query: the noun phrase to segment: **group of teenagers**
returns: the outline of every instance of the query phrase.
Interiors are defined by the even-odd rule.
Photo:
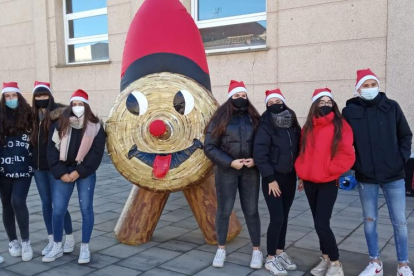
[[[0,193],[3,212],[2,217],[5,230],[9,240],[9,254],[14,257],[21,257],[23,261],[30,261],[33,257],[33,252],[30,241],[29,224],[29,212],[26,202],[33,175],[39,193],[43,216],[47,231],[45,235],[46,245],[41,253],[43,262],[51,262],[62,256],[75,250],[75,240],[73,235],[72,220],[67,208],[76,184],[82,220],[82,239],[78,262],[82,264],[90,262],[90,255],[89,244],[94,224],[93,198],[96,181],[96,172],[101,162],[104,153],[106,136],[103,126],[100,121],[91,110],[87,93],[82,90],[78,90],[73,93],[67,105],[56,103],[49,82],[35,82],[33,90],[32,107],[27,103],[16,82],[3,83],[0,107]],[[19,228],[21,238],[19,242],[16,231],[16,221]],[[4,257],[0,257],[0,263],[4,261]],[[63,231],[66,235],[63,244]]]
[[[259,269],[264,265],[274,275],[286,275],[297,267],[292,259],[285,251],[289,214],[297,190],[306,194],[320,243],[321,261],[311,272],[314,276],[344,276],[344,271],[339,256],[337,243],[330,222],[338,191],[338,178],[352,168],[355,172],[363,212],[365,236],[371,261],[360,276],[383,275],[383,265],[380,260],[377,225],[379,188],[384,193],[393,227],[398,262],[397,276],[413,276],[408,261],[407,227],[405,213],[405,199],[404,166],[411,154],[412,133],[400,106],[379,90],[379,80],[370,69],[358,70],[354,94],[341,113],[330,88],[316,89],[311,98],[311,104],[305,124],[301,127],[294,111],[288,107],[286,99],[279,89],[265,91],[266,110],[261,117],[249,100],[248,92],[243,82],[231,81],[226,102],[218,108],[205,130],[204,153],[216,166],[216,183],[217,201],[216,228],[218,247],[213,263],[213,267],[224,267],[226,256],[225,248],[230,218],[238,190],[242,209],[253,248],[250,268]],[[75,249],[71,216],[67,209],[76,184],[82,218],[82,239],[78,262],[82,264],[90,262],[89,244],[94,223],[93,200],[96,176],[104,152],[106,135],[101,122],[90,109],[87,92],[80,90],[74,91],[67,106],[55,103],[50,84],[45,82],[34,82],[32,108],[21,94],[17,82],[3,83],[0,110],[0,190],[3,211],[3,222],[9,241],[9,254],[28,262],[34,256],[29,237],[29,214],[26,202],[33,174],[39,192],[48,239],[42,253],[42,262],[51,262]],[[261,227],[258,205],[260,182],[270,216],[267,234],[267,256],[264,263],[260,247]],[[16,236],[16,220],[20,231],[21,240]],[[63,233],[67,234],[63,244]]]
[[[266,111],[260,116],[249,100],[249,94],[243,82],[231,81],[226,102],[218,108],[207,127],[204,148],[205,154],[216,166],[216,186],[218,209],[216,216],[216,227],[218,247],[212,266],[223,267],[226,259],[226,240],[228,233],[229,221],[238,190],[242,209],[253,248],[250,265],[251,269],[260,269],[263,265],[263,255],[260,249],[261,226],[258,205],[260,183],[270,216],[267,232],[267,255],[264,266],[273,275],[288,275],[287,271],[297,269],[297,265],[285,251],[289,212],[295,197],[296,188],[299,192],[304,190],[309,203],[322,254],[320,262],[310,271],[313,276],[344,276],[335,235],[330,226],[330,221],[338,194],[339,178],[352,169],[357,181],[363,216],[365,234],[370,260],[367,266],[359,276],[382,276],[384,272],[380,256],[377,225],[379,192],[381,188],[389,210],[389,215],[394,231],[395,245],[398,263],[396,276],[413,276],[408,261],[407,223],[405,214],[406,200],[404,167],[411,154],[412,133],[402,110],[397,102],[388,98],[384,92],[380,92],[380,81],[370,69],[357,70],[357,78],[353,97],[347,101],[341,113],[334,99],[335,94],[328,88],[316,89],[311,97],[310,109],[302,129],[296,115],[279,89],[266,91],[265,99]]]

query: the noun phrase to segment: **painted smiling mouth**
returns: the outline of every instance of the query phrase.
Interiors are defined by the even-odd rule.
[[[186,149],[177,152],[166,154],[147,153],[142,151],[138,150],[137,145],[132,146],[128,153],[128,158],[131,159],[134,157],[140,160],[140,161],[153,168],[153,174],[157,179],[161,179],[165,177],[170,170],[178,167],[188,159],[198,149],[203,149],[203,144],[198,139],[194,139],[192,145]]]

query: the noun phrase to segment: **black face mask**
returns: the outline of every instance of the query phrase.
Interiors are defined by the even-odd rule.
[[[332,113],[333,107],[329,106],[321,106],[323,107],[319,107],[322,114],[322,116],[325,116],[328,115],[331,111]]]
[[[285,110],[285,106],[282,102],[282,104],[274,104],[270,106],[267,106],[267,111],[268,109],[271,113],[278,114]]]
[[[247,99],[243,98],[237,98],[235,99],[231,98],[231,103],[232,103],[234,107],[239,108],[241,108],[246,107],[247,103]]]
[[[35,100],[35,103],[38,108],[47,108],[49,104],[49,99],[45,99],[43,100]]]

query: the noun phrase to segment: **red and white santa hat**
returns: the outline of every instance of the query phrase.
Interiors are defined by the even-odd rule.
[[[2,94],[8,92],[13,92],[20,93],[20,88],[19,90],[18,83],[16,82],[9,82],[7,83],[3,82]]]
[[[239,81],[231,80],[228,91],[228,98],[230,98],[235,94],[239,92],[243,92],[247,93],[247,90],[243,81],[237,82]]]
[[[278,98],[282,100],[284,104],[286,101],[286,100],[279,88],[278,88],[274,90],[268,90],[265,92],[266,96],[265,103],[267,104],[270,99],[273,98]]]
[[[326,96],[330,97],[332,100],[334,99],[330,89],[328,88],[319,88],[321,89],[316,89],[313,94],[312,98],[312,102],[314,102],[321,97]]]
[[[80,89],[77,89],[72,95],[70,101],[71,102],[75,100],[81,101],[85,103],[89,104],[88,94],[84,91]]]
[[[366,80],[370,80],[370,79],[378,81],[377,82],[379,87],[380,82],[376,75],[372,72],[370,68],[366,68],[368,69],[362,69],[357,71],[357,77],[356,82],[355,91],[359,91],[358,90]]]
[[[52,92],[52,91],[50,87],[50,83],[46,82],[43,82],[35,81],[33,91],[32,89],[32,93],[35,93],[38,88],[43,88],[47,89],[51,94]]]

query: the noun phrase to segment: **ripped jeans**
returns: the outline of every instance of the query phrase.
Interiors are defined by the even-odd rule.
[[[408,262],[408,251],[407,228],[407,224],[405,214],[406,201],[405,194],[405,184],[404,179],[403,179],[383,184],[377,184],[359,183],[359,193],[363,211],[365,235],[369,253],[371,259],[375,259],[379,258],[378,234],[377,230],[378,208],[378,203],[379,187],[383,190],[384,195],[388,208],[390,217],[394,230],[394,237],[398,262],[403,263]]]

